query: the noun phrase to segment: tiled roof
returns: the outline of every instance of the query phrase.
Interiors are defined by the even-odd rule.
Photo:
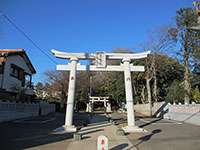
[[[23,50],[25,49],[0,49],[0,64],[2,64],[5,60],[6,57],[14,55],[20,55],[24,60],[28,66],[30,68],[31,72],[35,74],[36,72],[36,71],[33,66],[25,51]]]
[[[0,52],[3,53],[11,53],[20,52],[24,52],[24,50],[22,49],[0,49]]]

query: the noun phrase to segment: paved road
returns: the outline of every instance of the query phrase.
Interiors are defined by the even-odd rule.
[[[52,150],[53,149],[65,149],[72,139],[72,134],[56,135],[51,133],[55,128],[59,127],[64,124],[64,114],[56,113],[55,114],[51,114],[47,116],[28,118],[30,119],[22,119],[10,122],[2,123],[0,125],[0,150],[13,150],[26,149],[37,146],[41,146],[41,149],[49,149],[50,146]],[[75,115],[76,126],[77,125],[83,124],[83,122],[87,122],[87,118],[84,117],[87,115],[85,115],[81,117],[77,117],[77,115]]]
[[[127,135],[129,139],[138,150],[191,150],[200,150],[200,126],[193,125],[185,123],[169,120],[154,118],[137,118],[136,125],[141,127],[147,130],[149,132],[145,133],[135,133],[129,134]],[[120,127],[126,125],[126,124],[124,120],[126,119],[125,115],[119,114],[114,114],[113,116],[119,124],[118,127]],[[121,117],[121,120],[117,119]]]
[[[55,114],[51,114],[47,116],[30,118],[25,120],[18,120],[13,122],[1,123],[0,126],[0,150],[8,150],[31,149],[35,148],[42,149],[47,149],[45,150],[53,149],[57,150],[64,149],[72,142],[72,134],[57,135],[51,134],[52,130],[64,124],[64,114]],[[138,118],[136,124],[144,128],[149,131],[144,134],[135,134],[137,133],[127,135],[130,141],[140,150],[176,150],[200,150],[200,127],[193,125],[171,121],[154,119],[147,118],[147,119]],[[77,125],[83,124],[88,122],[88,116],[84,114],[80,116],[75,115],[75,120]],[[125,115],[119,115],[114,117],[120,122],[119,116],[124,116],[121,118],[126,118]],[[122,124],[125,120],[125,119],[121,121]]]
[[[142,134],[129,134],[128,137],[131,142],[135,145],[137,149],[142,150],[194,150],[200,150],[200,126],[191,125],[189,124],[172,121],[166,120],[147,119],[143,119],[137,122],[144,122],[139,125],[143,127],[148,131],[148,133]]]
[[[108,139],[108,146],[109,150],[136,150],[126,136],[121,136],[116,134],[118,129],[116,126],[111,123],[109,123],[107,117],[104,115],[106,114],[95,114],[97,115],[92,115],[94,116],[90,118],[90,124],[86,127],[84,127],[78,132],[82,134],[82,137],[83,139],[79,141],[75,141],[71,142],[67,148],[67,150],[96,150],[97,146],[97,140],[100,135],[103,135],[107,137]]]

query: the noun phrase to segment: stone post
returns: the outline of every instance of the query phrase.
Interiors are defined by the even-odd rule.
[[[125,132],[139,132],[144,131],[143,129],[139,128],[136,126],[135,127],[135,122],[134,105],[133,100],[132,83],[131,77],[130,62],[132,60],[125,58],[121,61],[123,61],[124,69],[124,73],[125,87],[126,99],[127,115],[128,126],[127,126],[123,128]]]
[[[106,111],[107,113],[111,113],[112,112],[111,108],[111,104],[108,102],[106,107]]]
[[[131,77],[130,64],[130,59],[123,59],[124,67],[124,74],[125,86],[126,98],[127,112],[127,116],[128,126],[135,126],[135,120],[133,104],[133,100],[132,85]]]
[[[66,110],[65,125],[66,130],[70,130],[74,131],[75,130],[76,132],[76,128],[72,125],[73,120],[74,100],[75,92],[76,76],[77,63],[78,59],[75,57],[73,58],[71,58],[71,64],[70,62],[71,67],[69,81],[68,93],[67,102]]]

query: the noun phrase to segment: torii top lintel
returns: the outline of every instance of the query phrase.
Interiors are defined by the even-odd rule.
[[[66,59],[70,59],[74,57],[79,59],[82,60],[95,59],[96,57],[96,53],[71,53],[58,51],[53,49],[52,52],[57,58]],[[139,59],[146,58],[149,53],[150,55],[150,51],[146,51],[146,52],[137,53],[131,54],[133,53],[105,53],[106,57],[106,58],[111,59],[122,59],[126,58],[131,59]]]

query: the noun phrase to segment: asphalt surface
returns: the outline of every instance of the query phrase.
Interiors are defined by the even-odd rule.
[[[151,119],[144,119],[137,121],[140,122],[144,122],[139,125],[140,126],[144,128],[148,131],[147,133],[139,134],[132,134],[127,135],[129,139],[138,150],[190,150],[200,150],[200,126],[191,125],[191,124],[182,123],[174,121],[167,120]]]
[[[55,113],[47,116],[29,118],[27,119],[22,119],[4,123],[0,123],[0,150],[9,150],[32,149],[47,149],[45,150],[53,149],[58,150],[62,149],[66,149],[69,143],[73,141],[72,134],[66,133],[68,134],[58,135],[52,134],[52,132],[55,128],[59,127],[64,124],[64,114]],[[145,133],[136,133],[128,134],[127,136],[132,143],[137,149],[142,150],[191,150],[200,150],[200,126],[191,125],[174,121],[170,121],[161,119],[151,118],[137,118],[136,124],[141,127],[145,128],[149,132]],[[86,114],[75,114],[75,124],[78,126],[82,126],[87,124],[90,117]],[[126,124],[126,115],[121,114],[119,115],[113,115],[114,120],[118,123],[118,127]]]
[[[42,149],[49,149],[48,145],[53,146],[55,146],[55,149],[62,149],[66,147],[72,139],[73,135],[68,133],[69,134],[58,135],[52,134],[52,131],[58,127],[62,126],[64,123],[64,118],[65,118],[64,114],[58,113],[53,113],[55,114],[50,114],[46,116],[34,117],[25,119],[21,119],[9,122],[1,123],[0,124],[0,150],[16,150],[27,149],[38,146],[46,145],[48,146],[46,148],[42,146]],[[79,126],[87,124],[88,120],[87,114],[78,114],[80,115],[75,114],[74,121],[77,127],[78,126]],[[58,145],[52,144],[54,143],[59,143]]]

